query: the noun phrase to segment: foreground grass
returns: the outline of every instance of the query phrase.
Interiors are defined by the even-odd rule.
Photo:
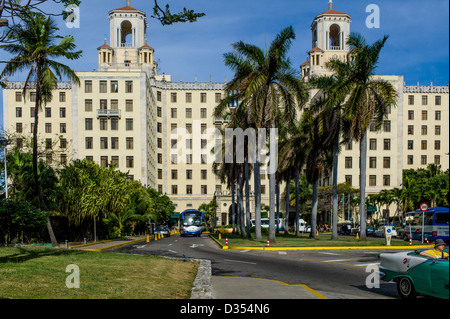
[[[25,247],[17,248],[1,247],[0,252],[0,298],[25,299],[166,299],[190,299],[191,288],[198,270],[198,262],[191,261],[185,262],[180,260],[166,259],[148,255],[138,256],[134,255],[94,252],[79,251],[60,249]],[[66,272],[66,267],[71,264],[78,265],[80,272],[80,288],[74,288],[70,289],[66,287],[66,278],[73,272]]]
[[[315,238],[310,238],[309,234],[301,234],[298,237],[293,234],[280,234],[276,236],[276,243],[270,243],[270,247],[321,247],[344,246],[386,246],[385,238],[378,238],[368,237],[365,242],[359,240],[354,237],[346,236],[339,236],[337,240],[332,240],[330,234],[320,234]],[[222,244],[225,245],[226,238],[228,238],[228,246],[266,247],[267,243],[268,234],[262,234],[262,240],[254,240],[254,232],[252,235],[252,239],[242,238],[240,236],[233,234],[222,234],[220,240],[218,234],[210,234]],[[409,242],[398,240],[391,240],[391,246],[408,246]]]

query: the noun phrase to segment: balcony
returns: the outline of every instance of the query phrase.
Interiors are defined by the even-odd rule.
[[[97,112],[97,119],[101,117],[108,117],[106,118],[116,117],[121,118],[121,110],[117,109],[98,109]]]

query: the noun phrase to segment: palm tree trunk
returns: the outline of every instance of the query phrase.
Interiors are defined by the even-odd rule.
[[[238,175],[238,178],[236,186],[236,213],[237,211],[236,220],[236,234],[239,235],[241,234],[241,199],[240,182],[240,178]]]
[[[280,218],[279,213],[280,195],[280,186],[279,182],[277,182],[276,187],[276,215],[277,213],[276,220],[276,234],[280,233],[279,232],[280,224],[279,220]]]
[[[366,234],[366,210],[365,206],[366,172],[366,167],[367,145],[367,133],[363,131],[360,143],[360,237],[360,241],[367,241]]]
[[[313,184],[312,204],[311,221],[311,228],[310,237],[316,238],[317,215],[318,199],[318,189],[319,183],[317,179]]]
[[[299,169],[297,169],[295,173],[295,207],[296,211],[295,218],[296,232],[296,236],[299,236],[300,232],[299,227],[299,212],[300,208],[299,190]]]
[[[38,132],[39,116],[39,112],[41,105],[42,100],[41,81],[41,69],[38,65],[36,72],[36,93],[35,112],[34,114],[35,118],[35,122],[33,132],[33,147],[32,164],[33,174],[35,185],[35,189],[34,190],[35,194],[39,199],[39,209],[44,211],[48,211],[42,192],[40,185],[38,173],[38,148],[37,150],[38,142]],[[47,217],[47,228],[52,245],[54,247],[58,245],[58,243],[54,234],[50,219],[51,218]]]
[[[288,234],[289,226],[289,220],[290,202],[290,180],[287,180],[286,191],[286,211],[285,228],[285,233]]]
[[[247,238],[251,239],[251,232],[250,211],[250,207],[249,180],[249,169],[248,156],[246,156],[245,159],[244,167],[245,175],[245,182],[246,190],[245,188],[246,196],[246,234]]]
[[[234,181],[231,185],[232,203],[232,232],[235,233],[236,231],[235,225],[236,219],[236,210],[235,193],[235,186]]]
[[[270,139],[269,146],[270,152],[269,175],[269,204],[270,208],[269,219],[269,240],[272,244],[276,242],[275,229],[275,191],[276,193],[275,186],[276,181],[275,178],[276,173],[274,167],[276,167],[276,163],[277,159],[275,153],[276,142],[276,138],[273,134],[273,130],[275,130],[275,122],[271,126]]]
[[[255,199],[255,238],[256,240],[260,240],[262,239],[261,228],[261,187],[260,164],[260,160],[258,150],[257,151],[257,158],[254,165],[254,177]]]
[[[337,172],[338,170],[339,140],[339,136],[338,136],[335,141],[333,148],[333,170],[332,201],[332,240],[338,240],[337,226],[338,204],[337,186],[338,182],[338,176]]]

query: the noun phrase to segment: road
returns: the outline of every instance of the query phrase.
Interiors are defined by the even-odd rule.
[[[379,265],[378,254],[384,250],[316,250],[292,251],[222,250],[208,235],[204,234],[200,237],[181,237],[177,235],[148,243],[143,242],[118,248],[110,251],[115,252],[138,254],[149,254],[168,257],[206,259],[211,260],[212,274],[213,278],[224,276],[259,278],[274,280],[290,285],[305,285],[329,299],[398,299],[395,283],[380,282],[379,288],[367,288],[366,281],[373,272],[367,269],[368,265]],[[369,284],[375,282],[369,278]]]

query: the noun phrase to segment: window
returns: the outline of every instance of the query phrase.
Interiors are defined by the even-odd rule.
[[[345,175],[345,183],[351,186],[352,186],[352,175]]]
[[[391,132],[391,121],[389,120],[385,120],[383,126],[384,132]]]
[[[108,122],[107,118],[100,118],[100,130],[107,130],[107,122],[108,124],[107,120]]]
[[[134,157],[132,156],[126,156],[126,167],[129,168],[133,168],[134,166]]]
[[[157,138],[157,146],[158,148],[162,148],[162,138]]]
[[[216,103],[220,103],[222,98],[222,94],[220,93],[215,93],[215,101]]]
[[[434,158],[434,164],[439,165],[440,165],[440,155],[435,155]]]
[[[207,109],[205,108],[201,108],[200,112],[201,110],[201,118],[206,118],[207,116]]]
[[[162,95],[161,91],[157,91],[157,101],[162,101]]]
[[[369,186],[376,186],[376,175],[369,175]]]
[[[163,173],[162,169],[158,169],[157,175],[158,173],[158,179],[162,179],[163,177]]]
[[[65,138],[61,138],[60,141],[60,148],[64,149],[67,148],[67,140]]]
[[[133,129],[133,119],[128,119],[130,118],[126,119],[126,130],[128,131],[132,131]]]
[[[66,123],[60,123],[60,133],[65,133],[67,132]]]
[[[61,107],[60,110],[59,115],[60,113],[60,118],[66,118],[66,109],[65,107]]]
[[[125,86],[125,93],[133,93],[133,81],[126,81]]]
[[[388,169],[390,168],[391,158],[389,157],[384,157],[383,160],[383,168]]]
[[[369,149],[372,150],[376,150],[377,148],[377,140],[375,139],[370,139],[369,144]]]
[[[59,102],[66,102],[66,93],[64,92],[59,92]]]
[[[50,123],[45,123],[45,133],[52,133],[52,124]]]
[[[108,157],[106,156],[101,156],[100,161],[101,167],[102,167],[106,168],[108,165]]]
[[[441,104],[441,96],[435,96],[435,104],[436,106],[440,106]]]
[[[423,165],[427,165],[427,156],[426,155],[422,155],[421,158],[421,164]]]
[[[92,149],[93,147],[93,138],[91,137],[86,137],[85,140],[85,148],[88,149]]]
[[[436,125],[435,128],[435,135],[440,135],[441,133],[441,126],[440,125]]]
[[[408,150],[413,150],[414,148],[414,141],[412,140],[408,140]]]
[[[186,185],[186,194],[192,194],[192,185]]]
[[[36,102],[36,92],[30,92],[30,102]]]
[[[188,123],[190,124],[186,124],[186,131],[190,134],[192,134],[192,124]]]
[[[201,185],[201,194],[207,194],[207,185]]]
[[[177,93],[175,92],[173,93],[171,93],[171,101],[172,103],[176,103],[177,101]]]
[[[100,109],[102,110],[106,110],[107,108],[107,104],[108,104],[106,99],[102,99],[101,101],[100,99]]]
[[[134,144],[133,137],[127,137],[126,140],[126,149],[129,150],[134,149]]]
[[[427,135],[427,126],[426,125],[422,125],[421,130],[422,135]]]
[[[16,132],[18,133],[22,133],[23,131],[23,124],[21,123],[16,123]]]
[[[435,111],[435,119],[436,121],[440,121],[441,119],[441,111]]]
[[[100,93],[107,93],[107,81],[100,81],[100,90],[99,88]]]
[[[186,99],[186,103],[191,103],[192,101],[192,93],[186,93],[185,97]]]
[[[51,138],[47,138],[45,141],[45,148],[47,149],[51,149],[52,147],[52,140]]]
[[[111,93],[118,93],[118,81],[111,81]]]
[[[383,186],[390,186],[390,175],[383,175]]]
[[[412,125],[408,125],[408,135],[414,135],[414,126]]]
[[[414,96],[412,95],[408,95],[408,105],[414,105]]]
[[[111,118],[111,130],[118,130],[118,119],[116,118]]]
[[[171,163],[173,164],[177,164],[177,154],[171,154]]]
[[[46,109],[45,107],[45,117],[47,118],[51,117],[51,108],[47,107]]]
[[[53,160],[53,158],[52,154],[46,154],[46,163],[49,165],[51,165]]]
[[[118,100],[114,100],[116,99],[112,100],[111,101],[111,109],[116,110],[118,109]]]
[[[391,139],[384,139],[384,150],[390,150],[391,148]]]
[[[414,111],[413,110],[409,110],[408,113],[408,120],[414,120]]]
[[[178,178],[178,171],[176,170],[171,170],[171,179],[173,180],[177,180]]]
[[[413,159],[413,155],[408,155],[407,158],[407,163],[408,165],[412,165],[414,163]]]
[[[422,105],[428,105],[428,96],[424,95],[422,97]]]
[[[163,154],[159,153],[157,155],[157,160],[158,164],[162,164],[162,155]]]
[[[16,92],[15,95],[15,101],[18,102],[22,102],[22,93],[20,92]]]
[[[111,149],[117,149],[115,150],[119,149],[119,138],[117,137],[111,137]]]
[[[376,157],[370,157],[369,160],[369,168],[374,168],[372,169],[376,168]]]
[[[427,112],[425,109],[423,112],[422,110],[422,115],[421,119],[423,120],[427,120]]]
[[[157,125],[157,132],[160,133],[162,132],[162,123],[158,122]]]
[[[100,137],[100,148],[103,149],[108,149],[108,141],[107,137]]]
[[[91,112],[93,110],[92,107],[92,101],[90,98],[89,100],[85,100],[85,111],[87,112]]]
[[[117,168],[119,167],[119,157],[117,156],[112,156],[111,159],[111,165]]]
[[[192,118],[192,108],[186,108],[186,118]]]
[[[345,157],[345,168],[350,169],[352,168],[352,157]]]
[[[206,180],[207,178],[207,170],[201,170],[201,178],[202,180]]]
[[[21,118],[22,116],[22,108],[20,107],[16,107],[16,116],[17,118]]]
[[[421,143],[421,150],[427,150],[427,140],[422,140]]]
[[[126,100],[126,112],[132,112],[133,110],[133,100]]]
[[[205,93],[200,93],[200,102],[202,103],[206,103],[207,101],[207,94]]]
[[[171,118],[177,118],[177,109],[175,108],[171,108]]]
[[[171,190],[172,188],[172,194],[174,194],[174,195],[178,194],[178,192],[177,185],[172,185]]]
[[[434,142],[435,146],[435,150],[440,150],[441,149],[440,144],[441,146],[440,140],[435,140],[435,144]]]
[[[192,178],[192,170],[186,170],[186,179],[191,180]]]
[[[60,163],[64,165],[67,164],[67,155],[65,154],[60,154]]]
[[[92,81],[90,80],[86,80],[85,83],[85,93],[92,93]]]

